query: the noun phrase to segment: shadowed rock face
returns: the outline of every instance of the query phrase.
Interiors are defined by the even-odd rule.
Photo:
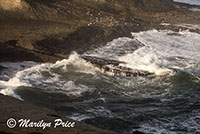
[[[173,8],[173,0],[134,0],[133,2],[135,7],[139,8],[145,11],[165,11],[172,10]]]

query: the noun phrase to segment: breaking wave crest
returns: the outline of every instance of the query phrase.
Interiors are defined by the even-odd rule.
[[[52,87],[63,90],[69,91],[65,93],[69,94],[76,95],[79,95],[86,90],[87,90],[87,86],[81,85],[76,86],[73,81],[69,81],[67,82],[61,79],[62,75],[62,73],[65,73],[69,71],[79,72],[91,74],[95,74],[95,70],[93,66],[89,63],[88,64],[85,60],[81,59],[77,53],[74,53],[70,55],[69,59],[65,59],[60,61],[58,61],[54,64],[42,64],[34,63],[31,67],[29,62],[24,62],[23,65],[25,69],[16,69],[19,71],[14,74],[9,77],[11,77],[8,81],[2,80],[0,80],[1,89],[0,92],[1,93],[5,95],[11,95],[20,99],[20,97],[15,94],[14,91],[17,87],[23,86],[30,87],[34,86],[35,87],[39,87],[43,86],[45,88]],[[12,64],[12,66],[19,66],[20,63],[1,63],[5,67],[9,67],[10,64]],[[47,91],[50,92],[50,90]]]

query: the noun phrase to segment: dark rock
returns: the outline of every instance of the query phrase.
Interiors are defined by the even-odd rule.
[[[81,58],[82,58],[88,62],[92,63],[92,64],[100,69],[103,73],[112,75],[117,76],[135,77],[138,76],[146,76],[153,75],[153,73],[146,71],[141,70],[137,70],[122,66],[119,65],[122,64],[127,64],[124,62],[119,61],[115,60],[112,60],[103,58],[88,56],[81,56]]]
[[[32,52],[31,51],[27,51],[26,49],[14,46],[13,45],[13,41],[10,41],[8,45],[8,42],[4,43],[0,43],[0,62],[11,61],[17,61],[17,59],[21,59],[21,61],[26,60],[41,62],[42,60]],[[10,44],[12,45],[9,45]]]
[[[1,66],[0,67],[0,72],[8,68]]]
[[[134,6],[143,10],[147,11],[156,12],[154,11],[158,12],[162,12],[172,10],[174,9],[173,0],[134,0],[133,3]]]
[[[135,131],[133,131],[132,134],[146,134],[137,130]]]
[[[10,40],[4,43],[7,45],[14,46],[16,46],[16,45],[18,41],[16,40]]]
[[[101,58],[93,56],[82,56],[80,57],[87,61],[93,64],[96,64],[100,66],[109,65],[117,66],[122,63],[126,63],[124,62],[123,62],[115,60],[111,60],[103,58]]]

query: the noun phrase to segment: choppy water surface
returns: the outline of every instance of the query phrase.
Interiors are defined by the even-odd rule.
[[[146,70],[156,74],[150,77],[121,77],[111,76],[101,73],[93,66],[80,58],[78,54],[74,53],[67,59],[58,62],[54,64],[42,64],[30,62],[16,63],[1,63],[0,65],[9,68],[0,74],[0,92],[4,94],[13,96],[33,104],[50,108],[55,110],[71,118],[89,123],[98,127],[115,131],[121,134],[130,134],[136,130],[150,134],[185,134],[189,133],[192,134],[200,133],[200,53],[200,35],[186,31],[178,32],[164,30],[162,31],[153,30],[137,33],[132,33],[133,38],[122,38],[116,39],[101,48],[84,53],[90,55],[123,61],[127,63],[125,66],[135,69]]]

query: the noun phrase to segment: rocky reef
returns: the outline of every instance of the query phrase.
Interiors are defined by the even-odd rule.
[[[124,62],[102,58],[91,56],[81,56],[81,58],[82,58],[88,62],[89,62],[95,66],[103,72],[103,73],[115,76],[123,76],[128,77],[145,76],[149,76],[154,74],[152,73],[147,71],[132,69],[133,68],[129,68],[125,66],[119,65],[121,64],[125,64],[123,65],[127,64]]]

